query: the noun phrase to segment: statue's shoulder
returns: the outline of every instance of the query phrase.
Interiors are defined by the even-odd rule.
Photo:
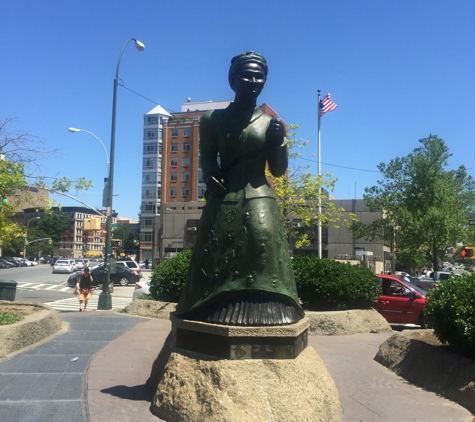
[[[204,113],[200,120],[200,126],[203,127],[207,127],[211,126],[211,127],[219,125],[227,121],[228,117],[227,112],[226,114],[226,109],[218,109],[216,110],[210,110]]]

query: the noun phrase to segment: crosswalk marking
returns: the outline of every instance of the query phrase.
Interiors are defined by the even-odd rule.
[[[79,302],[77,297],[69,298],[45,303],[50,306],[54,309],[58,311],[77,311],[79,308]],[[122,309],[132,302],[132,298],[118,297],[112,296],[112,310]],[[97,309],[98,301],[100,296],[95,294],[89,299],[88,304],[88,309],[93,310]]]
[[[48,284],[40,283],[42,284],[30,283],[24,283],[18,282],[16,288],[19,289],[25,289],[42,290],[46,290],[63,291],[61,292],[67,291],[71,291],[72,288],[70,287],[65,286],[64,283],[58,284]]]

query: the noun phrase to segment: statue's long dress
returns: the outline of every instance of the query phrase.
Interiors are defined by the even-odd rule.
[[[287,166],[287,146],[266,147],[265,134],[271,118],[256,107],[251,118],[231,103],[227,109],[207,112],[200,121],[201,159],[203,174],[213,171],[220,171],[224,178],[227,191],[225,196],[210,194],[201,218],[184,289],[177,307],[177,314],[185,318],[213,323],[232,325],[278,325],[296,323],[304,314],[299,302],[293,274],[286,235],[274,193],[265,176],[265,166],[267,160],[271,173],[279,175],[284,174]],[[220,158],[220,168],[217,162],[218,153]]]

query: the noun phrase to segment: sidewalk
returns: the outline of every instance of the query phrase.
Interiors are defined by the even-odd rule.
[[[106,311],[90,311],[83,313],[60,313],[63,320],[69,322],[70,330],[35,348],[0,362],[0,422],[59,422],[70,421],[93,422],[116,421],[161,421],[150,413],[151,392],[144,386],[153,363],[171,327],[169,320],[152,320],[118,314]],[[418,421],[454,421],[473,422],[473,416],[465,409],[450,401],[411,385],[373,360],[380,344],[392,334],[388,333],[368,334],[343,336],[318,337],[309,335],[309,345],[316,349],[336,383],[344,413],[343,422]],[[78,357],[77,361],[71,362],[72,357]]]

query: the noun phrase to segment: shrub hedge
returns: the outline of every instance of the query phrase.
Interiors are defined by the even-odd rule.
[[[475,355],[475,274],[464,274],[461,276],[452,276],[450,279],[441,281],[438,286],[430,291],[427,296],[427,302],[424,313],[429,325],[433,328],[436,335],[441,342],[449,345],[461,353],[473,358]]]
[[[311,310],[331,310],[362,309],[369,308],[382,291],[377,277],[368,269],[327,259],[320,259],[314,255],[296,255],[293,260],[293,267],[299,296],[304,308]]]
[[[150,293],[155,301],[178,302],[181,291],[184,285],[191,257],[191,249],[187,249],[180,252],[170,259],[162,262],[155,268],[152,274],[150,286]]]
[[[325,259],[320,259],[313,255],[294,256],[293,265],[298,293],[304,307],[309,310],[331,310],[360,309],[370,307],[381,291],[378,280],[370,270],[348,264]],[[150,292],[154,300],[177,302],[184,284],[191,256],[191,250],[188,249],[178,253],[175,257],[163,262],[154,270],[151,280]]]

